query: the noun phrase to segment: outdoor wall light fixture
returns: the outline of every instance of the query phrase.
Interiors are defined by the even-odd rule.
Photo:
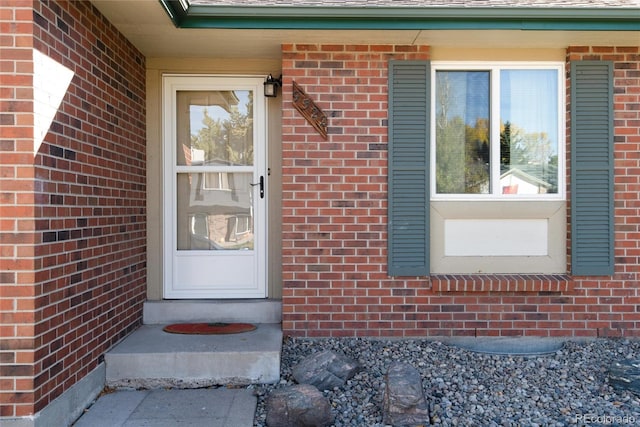
[[[278,79],[273,78],[271,74],[269,74],[264,83],[264,93],[265,97],[277,97],[278,87],[282,85],[282,75]]]

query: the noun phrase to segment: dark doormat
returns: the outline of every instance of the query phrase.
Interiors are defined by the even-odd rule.
[[[233,334],[252,331],[256,329],[255,325],[247,323],[229,323],[218,322],[214,323],[180,323],[168,325],[163,328],[165,332],[179,334],[210,335],[225,334]]]

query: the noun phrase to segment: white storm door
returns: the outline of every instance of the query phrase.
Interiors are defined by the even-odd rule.
[[[266,294],[266,133],[265,116],[266,104],[263,92],[263,78],[214,77],[210,76],[165,76],[164,81],[164,236],[164,298],[264,298]]]

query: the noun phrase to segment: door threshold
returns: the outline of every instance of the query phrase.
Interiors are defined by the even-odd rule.
[[[261,323],[281,323],[282,317],[282,300],[266,299],[235,299],[229,300],[173,300],[145,301],[143,311],[143,323],[148,325],[157,324],[165,324],[183,322],[238,322]]]

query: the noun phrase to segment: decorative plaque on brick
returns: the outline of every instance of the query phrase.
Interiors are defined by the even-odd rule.
[[[294,107],[298,110],[311,126],[315,128],[326,141],[327,138],[327,117],[323,112],[314,102],[294,80],[293,82],[293,101]]]

